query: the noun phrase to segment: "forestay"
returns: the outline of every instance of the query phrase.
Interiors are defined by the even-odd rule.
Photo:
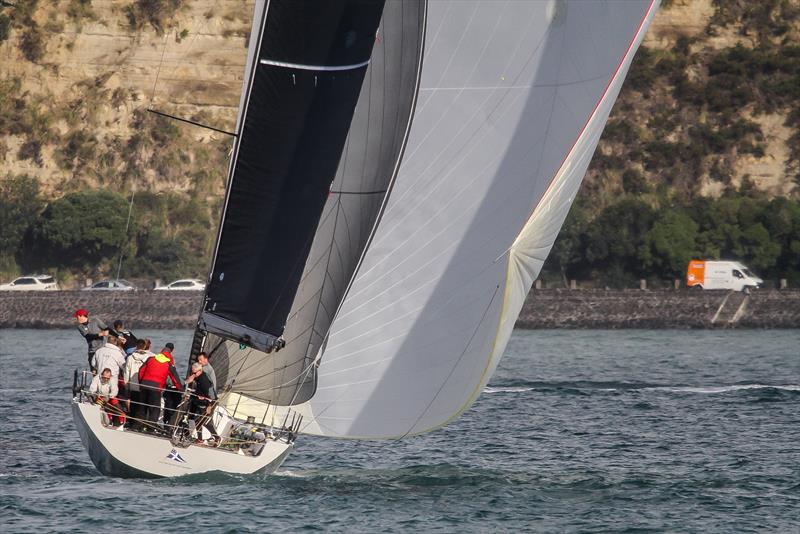
[[[424,55],[419,93],[407,147],[387,206],[333,326],[321,360],[317,393],[305,409],[304,432],[347,438],[394,438],[422,433],[448,423],[469,407],[490,378],[502,354],[521,306],[553,243],[577,191],[634,54],[654,14],[657,2],[648,0],[516,2],[458,1],[428,3]]]

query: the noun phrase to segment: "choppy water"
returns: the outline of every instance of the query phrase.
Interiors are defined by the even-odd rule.
[[[0,528],[3,532],[100,531],[106,525],[133,531],[251,532],[315,530],[357,532],[396,531],[449,532],[477,531],[612,532],[800,532],[800,331],[516,331],[499,370],[473,408],[451,426],[423,437],[391,442],[350,442],[301,437],[293,454],[276,475],[247,477],[216,474],[157,481],[111,479],[98,475],[82,446],[69,415],[71,369],[84,363],[85,344],[76,331],[0,331]],[[146,331],[158,344],[173,340],[185,361],[191,333],[187,331]]]

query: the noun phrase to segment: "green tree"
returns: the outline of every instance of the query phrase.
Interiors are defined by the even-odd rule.
[[[543,269],[558,272],[563,283],[566,288],[569,279],[577,277],[579,271],[585,264],[585,234],[589,224],[589,216],[581,201],[576,201],[572,207],[560,231]]]
[[[769,202],[764,211],[762,219],[765,227],[773,240],[779,244],[781,252],[771,273],[766,273],[778,278],[786,278],[792,281],[793,287],[800,282],[800,201],[793,201],[782,197],[778,197]]]
[[[125,233],[127,218],[127,199],[119,194],[107,191],[93,191],[69,194],[49,204],[34,227],[31,235],[33,256],[27,260],[32,264],[47,262],[52,265],[97,269],[98,265],[117,256],[127,241]]]
[[[12,270],[15,263],[14,258],[18,252],[24,236],[36,219],[44,204],[39,196],[39,183],[37,179],[24,175],[12,175],[8,174],[0,183],[0,268]]]
[[[604,278],[607,286],[627,286],[634,278],[646,275],[646,268],[640,257],[640,249],[645,243],[645,237],[652,225],[655,215],[653,209],[643,201],[633,198],[624,198],[618,202],[604,209],[591,224],[587,233],[588,244],[586,258],[598,271],[608,273]],[[626,273],[625,278],[620,278],[620,273]]]
[[[641,257],[645,266],[658,277],[663,278],[668,277],[672,278],[681,277],[685,271],[689,261],[696,254],[695,243],[699,226],[687,214],[670,209],[661,213],[645,237],[645,244],[641,249]]]
[[[756,223],[743,229],[739,241],[733,251],[735,255],[743,260],[748,266],[763,272],[769,271],[775,266],[781,251],[780,244],[774,241],[770,236],[766,228],[760,223]]]

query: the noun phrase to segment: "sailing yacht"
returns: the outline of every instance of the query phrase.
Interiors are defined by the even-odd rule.
[[[633,57],[656,11],[657,0],[447,1],[257,0],[224,207],[190,359],[205,351],[216,371],[220,396],[213,418],[222,438],[217,448],[183,442],[172,437],[117,431],[104,423],[101,408],[77,394],[72,409],[84,444],[101,473],[119,476],[171,476],[217,470],[239,473],[271,472],[281,463],[302,434],[357,439],[395,439],[429,432],[455,419],[474,402],[498,364],[526,296],[552,246],[576,194]]]

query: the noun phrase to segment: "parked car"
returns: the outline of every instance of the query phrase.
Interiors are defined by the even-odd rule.
[[[205,285],[201,280],[193,279],[181,279],[166,285],[157,287],[154,289],[159,290],[205,290]]]
[[[28,275],[19,277],[9,283],[0,285],[0,291],[19,291],[42,290],[59,290],[59,287],[56,281],[52,276],[46,275]]]
[[[106,280],[97,282],[90,286],[81,289],[85,291],[93,291],[97,290],[106,291],[110,290],[119,291],[130,291],[138,289],[133,284],[123,279],[119,279],[117,280]]]

